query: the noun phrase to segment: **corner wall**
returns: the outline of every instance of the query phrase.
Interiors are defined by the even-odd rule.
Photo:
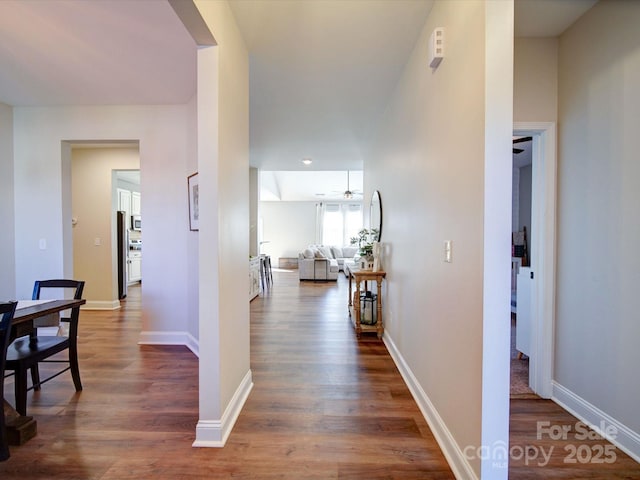
[[[383,206],[383,263],[387,276],[383,301],[385,320],[385,340],[458,478],[478,478],[500,478],[507,478],[506,464],[485,466],[475,453],[480,444],[493,449],[508,444],[508,348],[511,173],[512,86],[511,41],[513,37],[513,2],[456,1],[436,2],[387,109],[378,142],[365,162],[366,191],[380,190]],[[435,72],[428,67],[428,40],[434,27],[445,27],[445,58]],[[444,263],[444,240],[453,241],[453,262]],[[487,212],[485,208],[502,204],[506,205]],[[492,57],[489,48],[498,47]]]
[[[198,166],[201,202],[199,239],[200,393],[200,416],[196,432],[195,446],[223,446],[252,387],[249,352],[249,225],[250,219],[249,196],[249,62],[247,50],[227,1],[208,2],[197,0],[195,5],[214,38],[216,45],[200,48],[198,52]]]

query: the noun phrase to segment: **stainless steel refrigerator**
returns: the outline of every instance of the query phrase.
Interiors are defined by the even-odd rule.
[[[118,299],[124,299],[127,295],[128,273],[128,266],[129,238],[128,219],[125,211],[117,211],[117,241],[118,275]]]

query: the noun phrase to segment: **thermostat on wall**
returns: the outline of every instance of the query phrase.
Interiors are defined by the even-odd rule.
[[[430,37],[429,44],[429,64],[432,69],[436,69],[444,57],[444,28],[442,27],[435,28]]]

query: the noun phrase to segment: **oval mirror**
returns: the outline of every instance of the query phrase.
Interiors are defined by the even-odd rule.
[[[381,199],[379,191],[375,190],[372,195],[370,206],[370,229],[377,230],[377,236],[376,241],[381,241],[382,225],[382,210]]]

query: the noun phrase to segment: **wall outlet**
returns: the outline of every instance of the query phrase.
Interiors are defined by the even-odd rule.
[[[39,249],[42,250],[46,250],[47,246],[46,239],[43,238],[39,240]]]

